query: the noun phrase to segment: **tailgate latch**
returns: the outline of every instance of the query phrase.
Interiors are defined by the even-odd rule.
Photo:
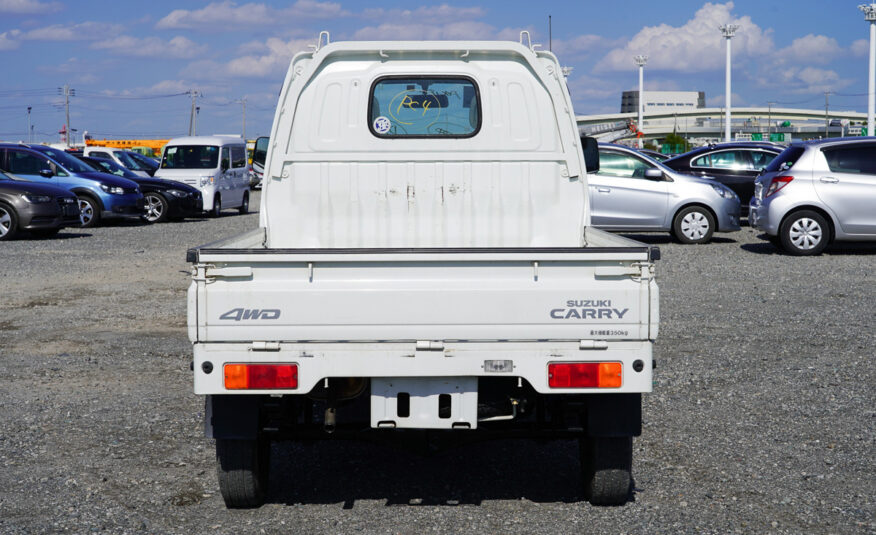
[[[275,341],[276,342],[258,341],[253,341],[250,350],[253,351],[280,351],[280,343]]]

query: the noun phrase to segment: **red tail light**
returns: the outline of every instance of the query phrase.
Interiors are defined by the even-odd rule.
[[[298,385],[298,366],[294,364],[224,364],[224,378],[225,388],[230,390],[243,389],[296,389]]]
[[[768,197],[773,194],[777,192],[789,183],[795,178],[792,176],[784,175],[786,176],[779,176],[772,178],[764,197]]]
[[[622,364],[618,362],[587,362],[585,363],[553,363],[548,366],[549,387],[554,388],[616,388],[622,386]]]

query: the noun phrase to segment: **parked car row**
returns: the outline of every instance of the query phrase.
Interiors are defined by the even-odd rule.
[[[13,238],[20,229],[35,234],[50,235],[65,227],[77,226],[92,227],[109,218],[138,218],[151,223],[206,214],[216,217],[225,209],[235,208],[241,213],[248,213],[250,184],[247,168],[245,143],[239,136],[204,136],[173,139],[167,146],[161,161],[151,177],[141,168],[133,169],[127,165],[135,161],[127,152],[91,146],[79,155],[44,145],[0,143],[0,168],[3,172],[0,184],[0,240]]]
[[[648,153],[613,144],[599,144],[600,170],[589,179],[592,225],[610,231],[668,231],[683,243],[707,243],[714,233],[739,230],[740,216],[748,212],[750,226],[762,231],[773,244],[794,255],[817,255],[832,241],[876,241],[876,138],[840,138],[797,143],[786,148],[777,144],[743,142],[708,145],[661,162],[652,159]]]

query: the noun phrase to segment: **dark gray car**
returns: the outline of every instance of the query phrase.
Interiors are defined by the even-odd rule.
[[[11,239],[23,229],[41,237],[56,234],[62,227],[81,227],[81,214],[76,196],[68,190],[24,180],[0,172],[0,240]]]

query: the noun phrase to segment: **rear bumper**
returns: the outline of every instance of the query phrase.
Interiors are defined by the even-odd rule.
[[[753,196],[750,202],[749,221],[750,226],[772,236],[778,235],[778,228],[782,217],[775,210],[771,210],[772,204],[772,199],[759,200]]]
[[[449,342],[439,350],[418,350],[414,343],[369,343],[365,342],[331,343],[281,343],[272,348],[239,343],[194,343],[194,393],[199,394],[306,394],[326,378],[345,377],[390,377],[425,378],[450,377],[522,377],[540,394],[610,393],[646,393],[652,391],[652,341],[608,341],[603,349],[582,349],[578,341],[559,341],[554,342]],[[227,390],[224,386],[223,366],[229,363],[286,363],[298,365],[298,387],[294,389],[264,390]],[[618,362],[622,364],[622,386],[615,388],[551,388],[548,384],[548,365],[556,362]],[[507,372],[501,373],[485,371],[486,360],[513,361]]]

